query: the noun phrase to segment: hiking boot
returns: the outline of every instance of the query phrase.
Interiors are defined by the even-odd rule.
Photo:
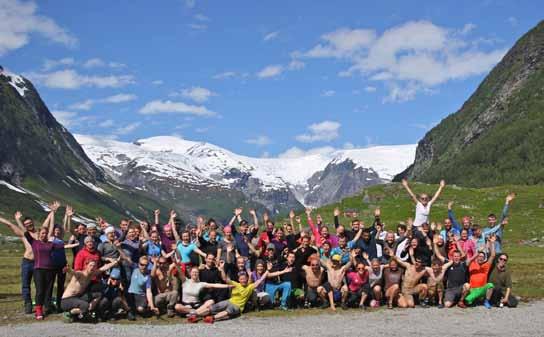
[[[44,318],[43,307],[40,305],[36,305],[35,310],[35,319],[38,320],[43,320]]]
[[[348,310],[348,306],[347,303],[343,302],[342,304],[341,302],[341,308],[344,310]]]
[[[134,313],[133,312],[129,312],[127,316],[127,319],[130,321],[136,321],[136,317]]]
[[[25,302],[24,305],[24,313],[27,314],[32,314],[33,312],[33,307],[32,302]]]
[[[203,320],[204,323],[213,324],[215,319],[214,318],[213,316],[209,315],[210,316],[206,316]]]
[[[439,309],[443,309],[444,308],[444,304],[440,303],[442,304],[438,304],[437,308]]]
[[[324,301],[322,305],[319,307],[322,309],[326,309],[330,307],[330,303],[328,301]]]
[[[74,318],[73,315],[70,314],[70,312],[64,312],[63,315],[63,321],[66,323],[72,323],[74,322]]]
[[[169,318],[173,318],[175,315],[175,311],[171,309],[168,309],[167,312],[167,317]]]

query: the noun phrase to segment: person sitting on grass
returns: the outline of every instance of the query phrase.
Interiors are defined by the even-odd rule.
[[[344,281],[345,274],[350,268],[352,264],[351,261],[342,266],[341,263],[341,255],[334,255],[329,259],[322,256],[321,262],[322,266],[326,269],[328,280],[323,286],[327,292],[329,301],[330,309],[336,312],[336,307],[335,303],[340,302],[343,309],[348,309],[347,304],[348,288]],[[353,251],[351,254],[354,257]]]
[[[414,227],[418,228],[424,223],[429,223],[430,210],[432,206],[438,198],[446,185],[445,181],[441,179],[439,187],[432,198],[433,199],[429,199],[429,195],[425,193],[420,194],[419,198],[414,194],[409,185],[407,180],[403,178],[402,184],[416,205],[415,216],[413,224]]]
[[[302,267],[305,277],[306,286],[305,297],[305,303],[304,307],[309,308],[313,306],[317,306],[320,300],[324,308],[329,306],[327,299],[327,293],[325,289],[322,285],[325,274],[325,270],[321,267],[320,262],[316,255],[309,258],[309,265],[303,265]]]
[[[434,259],[431,264],[431,268],[427,267],[427,273],[429,277],[427,278],[428,298],[433,304],[437,304],[437,307],[440,309],[444,308],[443,300],[444,296],[444,276],[449,267],[453,264],[453,261],[450,261],[444,264],[443,262],[438,259]]]
[[[227,280],[227,284],[232,287],[231,298],[214,304],[200,315],[205,317],[203,322],[212,323],[215,321],[223,320],[239,316],[243,311],[246,304],[253,294],[255,290],[261,283],[265,281],[268,276],[268,270],[254,283],[249,283],[249,276],[245,271],[240,271],[238,277],[238,282]]]
[[[486,261],[486,253],[482,250],[480,251],[474,256],[472,261],[467,260],[470,278],[469,279],[469,284],[470,286],[468,295],[465,298],[465,304],[470,305],[474,304],[479,300],[484,299],[484,305],[487,309],[491,308],[491,304],[487,298],[486,300],[486,292],[494,287],[493,283],[488,283],[488,275],[495,257],[495,244],[496,238],[494,235],[489,237],[488,244],[490,252],[489,258]]]
[[[128,288],[130,309],[128,316],[129,320],[136,320],[136,313],[142,316],[144,316],[150,313],[158,314],[159,312],[158,308],[154,305],[153,296],[151,286],[151,279],[148,268],[149,260],[147,256],[141,256],[138,261],[138,267],[133,270],[131,277],[129,289]]]
[[[392,259],[396,261],[399,265],[405,269],[402,282],[401,293],[398,302],[399,307],[404,308],[414,308],[415,306],[414,295],[418,295],[420,306],[426,308],[428,305],[427,290],[428,292],[427,284],[418,282],[428,273],[421,258],[415,258],[413,265],[401,260],[397,256],[392,256]]]
[[[370,286],[368,282],[369,278],[369,273],[364,263],[361,262],[357,263],[352,262],[355,266],[355,270],[347,273],[349,295],[348,293],[348,302],[352,305],[356,305],[362,309],[366,309],[365,303],[370,293]]]
[[[166,312],[169,318],[176,316],[174,310],[178,297],[176,278],[171,277],[169,269],[168,258],[167,256],[161,256],[159,257],[152,257],[153,265],[150,274],[152,281],[154,292],[154,305],[158,308],[160,313]]]
[[[104,321],[117,319],[120,315],[129,311],[129,307],[124,295],[124,289],[121,280],[121,272],[120,268],[113,267],[109,272],[109,277],[105,279],[102,279],[102,295],[98,303],[96,310],[100,319]]]
[[[103,266],[99,268],[95,259],[89,259],[85,261],[83,270],[74,270],[72,273],[72,277],[64,292],[62,298],[61,307],[65,312],[65,318],[69,323],[75,319],[94,318],[94,310],[97,308],[100,298],[97,298],[90,301],[87,290],[93,279],[99,276],[104,272],[109,270],[118,264],[119,259]]]
[[[504,253],[499,254],[497,262],[489,277],[489,282],[493,284],[493,288],[488,289],[486,295],[486,300],[492,305],[503,307],[504,306],[515,308],[518,304],[518,300],[512,293],[512,284],[511,273],[509,269],[506,265],[509,258],[508,254]]]

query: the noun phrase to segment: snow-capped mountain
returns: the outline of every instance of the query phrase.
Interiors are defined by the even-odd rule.
[[[163,186],[188,188],[194,191],[212,188],[219,190],[239,190],[250,200],[257,202],[274,211],[278,211],[305,205],[317,206],[336,201],[346,196],[359,192],[361,188],[391,180],[394,175],[404,170],[414,159],[416,145],[380,146],[359,149],[339,150],[293,158],[255,158],[239,155],[210,143],[190,141],[170,136],[153,137],[129,143],[75,134],[77,140],[91,159],[114,179],[120,183],[157,193],[157,182]]]

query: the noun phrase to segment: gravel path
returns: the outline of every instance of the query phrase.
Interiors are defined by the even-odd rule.
[[[388,311],[384,310],[362,313],[356,310],[335,314],[326,313],[312,315],[288,317],[244,317],[234,320],[221,322],[210,325],[204,323],[163,325],[113,324],[103,323],[94,325],[88,324],[65,324],[59,321],[48,321],[22,325],[4,326],[0,327],[0,336],[37,336],[41,337],[54,336],[112,336],[134,337],[177,336],[212,337],[223,336],[255,336],[260,337],[277,336],[386,336],[390,337],[401,336],[476,336],[480,337],[495,336],[506,336],[510,337],[521,336],[533,337],[544,336],[544,300],[527,304],[522,304],[516,309],[498,309],[487,310],[482,307],[463,310],[458,308],[450,309],[413,309]]]

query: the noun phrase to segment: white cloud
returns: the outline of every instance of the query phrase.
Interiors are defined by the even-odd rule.
[[[49,88],[72,89],[77,89],[81,87],[96,87],[101,88],[114,87],[122,87],[134,83],[134,79],[132,75],[109,75],[105,76],[89,75],[80,74],[74,70],[68,69],[70,70],[63,70],[47,73],[31,73],[25,74],[27,77],[36,82],[44,85]]]
[[[190,28],[194,30],[201,31],[205,30],[209,27],[205,24],[191,23],[187,25]]]
[[[194,131],[197,133],[205,133],[209,131],[209,128],[205,128],[204,127],[200,128],[196,128]]]
[[[228,71],[220,73],[219,73],[213,76],[212,78],[215,79],[227,79],[232,78],[237,76],[237,73],[233,71]]]
[[[74,103],[69,106],[70,109],[81,110],[90,110],[93,106],[95,104],[95,100],[89,99],[83,101]]]
[[[335,95],[336,93],[336,91],[334,90],[326,90],[322,92],[321,96],[327,97],[331,97]]]
[[[336,139],[339,135],[339,129],[341,125],[340,123],[333,121],[327,121],[329,120],[318,123],[315,123],[308,126],[309,133],[301,134],[296,136],[295,139],[300,142],[306,143],[310,143],[314,142],[323,141],[327,142]]]
[[[197,86],[196,87],[192,86],[194,87],[183,89],[181,92],[181,96],[188,98],[198,103],[202,103],[206,101],[211,97],[213,96],[217,96],[217,94],[206,88],[201,87]]]
[[[264,79],[267,78],[271,78],[279,76],[284,70],[284,67],[281,65],[271,65],[267,66],[261,70],[256,74],[258,78]]]
[[[276,31],[268,33],[263,37],[263,41],[269,41],[277,38],[279,34],[279,31]]]
[[[372,93],[370,92],[375,92],[377,90],[376,87],[372,86],[367,86],[363,89],[367,92]]]
[[[55,68],[63,66],[71,66],[75,64],[75,60],[71,57],[68,57],[57,60],[46,59],[43,64],[42,69],[44,71],[48,71]]]
[[[390,89],[389,95],[384,101],[402,101],[413,99],[418,93],[426,92],[436,86],[452,80],[457,80],[487,72],[505,55],[505,49],[487,50],[480,50],[477,44],[464,40],[476,26],[469,23],[459,30],[450,29],[438,26],[428,21],[410,21],[386,30],[380,34],[368,29],[355,29],[343,28],[321,36],[323,42],[304,52],[293,52],[293,56],[299,58],[330,58],[341,59],[351,64],[349,68],[339,73],[340,78],[358,74],[367,79],[377,81],[384,81]]]
[[[89,99],[79,102],[77,102],[69,106],[71,109],[82,110],[90,110],[94,105],[98,103],[113,104],[117,104],[132,101],[137,99],[137,96],[133,94],[119,94],[111,96],[100,99]]]
[[[203,106],[190,105],[182,102],[174,102],[169,100],[165,101],[159,100],[154,100],[144,105],[139,111],[141,114],[148,115],[166,113],[174,113],[191,115],[198,116],[208,117],[218,115],[214,112],[209,110]]]
[[[83,63],[83,67],[87,68],[102,67],[106,66],[106,64],[102,59],[98,58],[92,58]]]
[[[354,144],[350,142],[346,142],[345,144],[344,142],[343,149],[354,149],[355,147],[355,145]]]
[[[519,22],[517,18],[512,16],[510,17],[508,17],[506,21],[512,26],[514,27],[518,25]]]
[[[164,83],[164,81],[162,80],[155,80],[150,83],[153,85],[157,85],[155,86],[163,85]]]
[[[260,135],[260,136],[253,138],[248,139],[245,141],[246,143],[255,145],[259,146],[263,146],[268,145],[272,143],[271,139],[268,136],[264,135]]]
[[[136,130],[138,128],[139,128],[142,123],[140,122],[133,122],[135,123],[131,123],[123,127],[121,127],[115,130],[115,134],[120,135],[124,135],[129,134]]]
[[[194,15],[194,18],[199,21],[206,22],[210,21],[210,18],[202,14],[198,14]]]
[[[288,64],[288,70],[294,71],[295,70],[300,70],[304,68],[306,64],[300,60],[294,59]]]
[[[38,34],[51,41],[70,47],[76,46],[78,42],[77,38],[60,26],[51,18],[36,14],[38,7],[34,1],[23,2],[16,0],[0,0],[0,56],[8,52],[22,47],[29,43],[32,35]]]
[[[464,25],[460,32],[463,35],[465,35],[471,32],[475,29],[476,29],[477,25],[476,25],[472,23],[468,23]]]
[[[329,146],[314,148],[308,150],[304,150],[297,147],[292,147],[284,152],[279,154],[277,158],[290,159],[294,159],[310,155],[326,155],[336,150],[334,149],[336,148]]]
[[[115,124],[114,120],[110,119],[108,119],[98,124],[100,127],[107,128],[114,126]]]
[[[79,115],[75,112],[60,110],[53,110],[51,112],[57,121],[65,127],[68,128],[68,127],[76,125],[77,123],[76,117]]]

